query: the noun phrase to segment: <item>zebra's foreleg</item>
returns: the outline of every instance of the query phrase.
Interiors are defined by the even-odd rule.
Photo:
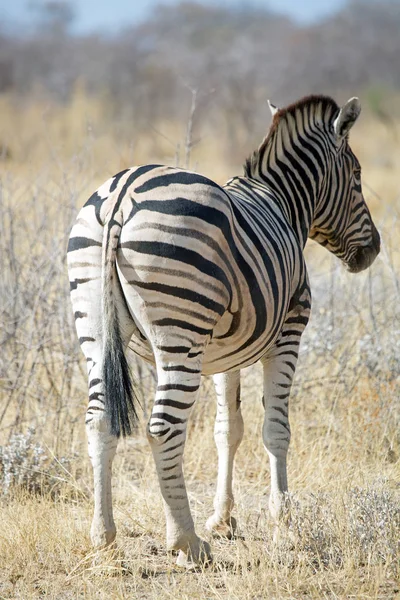
[[[269,500],[269,508],[271,516],[277,525],[286,515],[288,483],[287,482],[287,454],[291,435],[288,416],[289,408],[289,395],[294,373],[297,353],[292,348],[289,354],[282,352],[277,356],[263,361],[263,392],[263,402],[265,413],[262,433],[264,445],[268,453],[270,464],[271,488]]]
[[[210,546],[196,535],[188,501],[182,466],[184,448],[186,436],[187,422],[198,393],[201,377],[201,370],[190,365],[174,365],[164,362],[157,362],[158,383],[155,401],[148,425],[148,436],[155,462],[166,515],[167,535],[167,550],[179,550],[178,565],[188,567],[206,563],[211,560]]]
[[[291,435],[289,423],[289,396],[296,368],[301,336],[308,322],[311,304],[311,297],[306,275],[302,285],[292,298],[286,318],[279,337],[274,346],[262,360],[263,368],[263,402],[265,413],[262,433],[263,437],[263,442],[269,456],[271,479],[271,488],[269,502],[270,513],[276,524],[289,516],[287,472],[287,456]],[[275,537],[278,531],[276,527]]]
[[[217,489],[214,501],[214,514],[208,519],[206,526],[208,530],[225,537],[231,538],[236,528],[236,521],[230,516],[234,505],[234,500],[232,488],[232,479],[234,458],[243,436],[243,422],[240,405],[240,370],[238,372],[214,375],[214,380],[217,397],[217,412],[214,431],[214,436],[218,454],[218,470]]]

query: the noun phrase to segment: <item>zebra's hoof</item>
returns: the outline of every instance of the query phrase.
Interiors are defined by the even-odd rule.
[[[107,548],[111,546],[115,543],[116,531],[115,524],[107,529],[101,522],[93,521],[90,532],[92,544],[95,550],[99,550]]]
[[[201,539],[199,545],[197,549],[192,547],[186,554],[184,551],[180,550],[176,563],[179,567],[185,568],[187,570],[194,570],[203,567],[208,566],[212,561],[211,546],[206,542]]]
[[[206,525],[207,530],[212,533],[213,537],[221,537],[225,538],[229,540],[233,538],[236,532],[237,524],[236,520],[233,516],[226,520],[222,520],[214,515],[207,520]]]

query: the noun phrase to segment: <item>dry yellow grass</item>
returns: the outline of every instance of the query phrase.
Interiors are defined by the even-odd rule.
[[[389,128],[367,116],[354,130],[352,145],[362,164],[366,198],[383,235],[384,251],[369,273],[354,276],[344,273],[335,260],[313,245],[307,248],[314,297],[313,316],[304,340],[291,405],[292,442],[289,457],[289,481],[293,496],[292,526],[274,546],[268,514],[269,467],[261,441],[261,373],[256,365],[243,374],[244,440],[238,451],[235,473],[237,540],[213,540],[214,567],[194,573],[181,572],[165,551],[163,510],[153,463],[144,433],[154,382],[150,368],[135,366],[143,393],[144,413],[136,436],[120,444],[114,468],[114,491],[119,555],[93,555],[88,537],[92,510],[90,465],[86,455],[84,424],[86,379],[70,316],[64,256],[66,233],[77,208],[101,182],[117,171],[134,163],[159,162],[175,163],[178,145],[182,148],[186,123],[157,125],[158,132],[138,133],[125,122],[123,132],[107,120],[103,104],[78,90],[70,104],[62,107],[45,102],[18,106],[11,98],[0,99],[0,142],[8,146],[10,157],[0,163],[1,178],[3,301],[10,300],[3,313],[0,397],[0,444],[10,449],[10,433],[36,426],[36,439],[49,457],[41,463],[43,472],[35,493],[11,488],[0,501],[0,598],[29,598],[258,599],[346,598],[399,599],[400,455],[399,417],[400,377],[399,241],[400,187],[398,183],[400,123]],[[184,463],[190,499],[198,530],[203,536],[206,518],[211,514],[217,460],[213,439],[214,400],[211,382],[206,379],[190,427]],[[221,182],[239,171],[235,155],[228,154],[224,131],[212,133],[205,123],[202,142],[192,150],[191,165]],[[71,459],[63,466],[50,461],[53,454]]]

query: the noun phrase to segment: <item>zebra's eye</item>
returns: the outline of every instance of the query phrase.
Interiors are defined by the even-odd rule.
[[[359,168],[355,168],[353,172],[354,176],[357,180],[361,180],[361,169]]]

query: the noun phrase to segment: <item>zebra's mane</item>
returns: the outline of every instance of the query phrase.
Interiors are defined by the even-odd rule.
[[[273,138],[281,122],[286,120],[289,115],[295,117],[299,110],[306,109],[311,110],[321,107],[322,114],[328,114],[330,118],[338,113],[340,109],[336,102],[331,97],[323,95],[309,95],[281,109],[278,109],[274,116],[268,133],[257,150],[254,151],[250,157],[246,159],[244,166],[244,176],[252,177],[253,170],[257,165],[260,157]]]

